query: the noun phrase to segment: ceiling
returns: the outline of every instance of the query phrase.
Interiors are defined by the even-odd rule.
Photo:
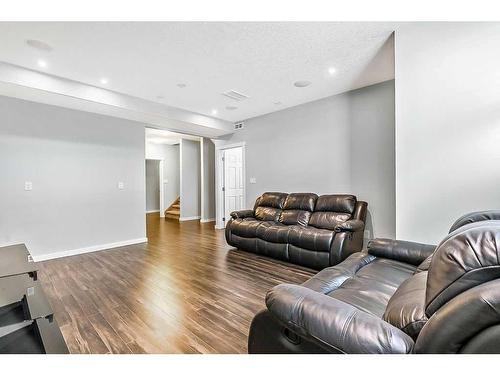
[[[157,144],[163,144],[172,145],[179,144],[182,139],[186,139],[196,141],[200,141],[199,137],[169,131],[149,128],[145,128],[145,138],[146,142]]]
[[[299,22],[258,22],[246,23],[224,22],[158,22],[154,23],[132,22],[93,22],[77,23],[55,22],[0,22],[0,60],[23,67],[129,95],[229,121],[242,120],[390,79],[394,78],[393,47],[389,39],[397,23],[360,22],[347,23]],[[249,98],[239,102],[220,94],[229,90],[234,90],[246,94]],[[52,47],[51,51],[34,48],[25,43],[30,39],[42,41]],[[311,81],[310,86],[299,88],[294,86],[294,81]],[[45,68],[38,65],[40,58],[47,64]],[[333,67],[335,72],[332,76],[328,69]],[[106,84],[101,83],[102,78],[109,80]]]

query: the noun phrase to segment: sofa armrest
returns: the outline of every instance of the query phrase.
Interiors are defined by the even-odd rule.
[[[413,339],[402,331],[374,315],[362,311],[351,305],[328,296],[299,285],[281,284],[270,290],[266,297],[266,304],[271,314],[297,334],[336,351],[361,354],[376,353],[381,354],[385,353],[404,354],[411,352],[414,344]]]
[[[412,242],[389,239],[381,238],[371,240],[368,244],[368,252],[372,255],[397,260],[414,265],[418,266],[433,253],[436,247],[435,245],[424,244]]]
[[[254,211],[252,210],[241,210],[239,211],[234,211],[230,213],[230,214],[233,219],[242,218],[254,217]]]
[[[354,232],[362,230],[364,230],[364,225],[366,224],[362,221],[357,219],[351,219],[353,220],[348,220],[335,226],[334,230],[336,231],[334,232]]]

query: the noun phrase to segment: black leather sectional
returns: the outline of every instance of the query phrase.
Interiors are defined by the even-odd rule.
[[[226,239],[229,244],[240,249],[317,269],[321,269],[339,263],[353,253],[361,250],[363,245],[363,237],[367,208],[367,202],[358,201],[354,195],[325,195],[319,196],[312,193],[294,193],[266,192],[256,200],[253,210],[247,210],[232,212],[231,217],[226,226]]]
[[[267,309],[257,314],[251,324],[248,347],[249,353],[500,353],[500,211],[488,211],[469,214],[457,220],[450,229],[450,233],[436,246],[386,239],[375,239],[368,244],[368,250],[354,254],[338,265],[324,269],[302,285],[281,284],[269,291],[266,298]]]

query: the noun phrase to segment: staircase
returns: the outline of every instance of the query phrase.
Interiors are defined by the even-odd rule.
[[[178,197],[165,211],[165,218],[168,219],[179,220],[180,214],[180,197]]]

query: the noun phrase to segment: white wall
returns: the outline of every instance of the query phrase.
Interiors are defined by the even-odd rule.
[[[256,197],[266,191],[301,192],[314,192],[318,194],[351,193],[368,202],[370,215],[367,227],[370,236],[386,236],[393,237],[395,233],[394,220],[394,80],[378,84],[244,121],[246,127],[225,140],[213,140],[219,145],[246,141],[246,203],[249,208],[253,206]],[[248,183],[251,176],[256,178],[256,184]]]
[[[396,119],[397,237],[404,239],[435,243],[444,237],[453,221],[461,215],[470,211],[500,208],[500,99],[500,23],[416,23],[401,27],[396,33],[395,61],[396,65]]]
[[[160,161],[156,160],[146,160],[146,212],[154,212],[160,210],[160,194],[159,167]]]
[[[146,159],[164,159],[164,200],[165,208],[168,208],[180,195],[180,166],[179,145],[172,145],[158,144],[147,142],[146,145]]]
[[[209,138],[202,138],[201,141],[201,217],[202,221],[215,220],[215,145]]]
[[[145,239],[145,198],[144,129],[142,124],[119,119],[19,100],[0,96],[0,244],[25,242],[35,258],[55,253],[91,247],[95,249],[122,242],[137,242]],[[33,191],[24,191],[24,185],[27,180],[33,183]],[[124,182],[124,190],[118,190],[118,181]]]
[[[200,200],[201,188],[200,149],[200,142],[185,139],[181,139],[180,152],[180,168],[181,166],[180,177],[181,182],[180,185],[181,209],[180,220],[187,219],[200,218],[201,204]]]

